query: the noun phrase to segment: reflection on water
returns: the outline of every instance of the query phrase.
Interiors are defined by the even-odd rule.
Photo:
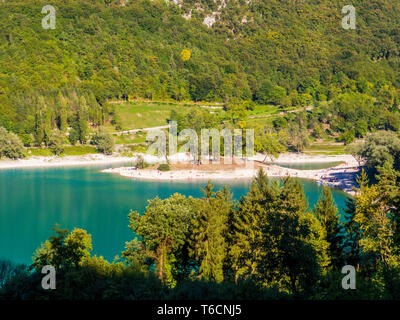
[[[282,162],[276,163],[271,163],[269,164],[274,164],[281,167],[293,169],[306,170],[316,170],[325,169],[337,166],[343,163],[343,162],[338,161],[340,162],[336,162],[308,163],[286,163]]]
[[[204,186],[206,182],[156,182],[140,181],[99,172],[103,167],[77,167],[42,169],[17,169],[0,171],[0,258],[6,258],[19,263],[30,263],[32,254],[37,247],[53,233],[52,229],[57,222],[63,228],[72,229],[76,227],[85,229],[92,234],[93,244],[93,254],[102,255],[107,259],[111,260],[124,249],[125,242],[131,240],[133,235],[128,226],[128,213],[132,210],[143,212],[147,204],[147,200],[155,197],[166,198],[176,192],[186,195],[198,196],[202,195],[200,188]],[[248,191],[250,181],[246,180],[215,182],[217,189],[226,184],[230,186],[235,198],[238,199]],[[312,207],[317,200],[322,187],[311,181],[303,180],[309,203]],[[343,208],[346,200],[346,194],[334,189],[334,197],[339,208]]]

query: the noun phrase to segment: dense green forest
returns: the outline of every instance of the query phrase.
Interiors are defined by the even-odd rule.
[[[179,128],[256,128],[255,150],[273,156],[285,150],[302,151],[311,139],[332,137],[349,145],[355,138],[363,138],[364,142],[346,149],[365,166],[358,176],[356,195],[349,199],[345,213],[340,218],[329,188],[325,188],[315,208],[309,208],[300,181],[287,177],[280,183],[269,181],[261,170],[246,195],[235,203],[228,188],[214,190],[211,183],[204,187],[202,199],[176,194],[166,199],[150,199],[145,212],[131,212],[128,219],[133,239],[113,262],[91,255],[91,237],[85,230],[75,229],[71,231],[60,229],[35,252],[31,266],[16,266],[6,261],[0,261],[0,299],[380,299],[400,299],[400,109],[400,2],[395,0],[353,0],[357,13],[357,29],[345,31],[341,26],[341,8],[348,3],[340,0],[280,1],[276,0],[228,1],[211,1],[199,0],[179,1],[179,6],[166,1],[60,0],[51,1],[57,12],[56,29],[42,29],[42,11],[47,1],[4,0],[0,4],[0,157],[18,158],[25,155],[24,146],[47,146],[57,155],[62,153],[67,137],[69,145],[94,143],[99,152],[113,153],[114,142],[109,133],[102,130],[105,124],[120,126],[113,101],[142,99],[167,102],[220,102],[223,106],[222,111],[213,113],[206,109],[171,110],[170,120],[176,120]],[[44,291],[40,286],[42,265],[53,265],[57,271],[57,290]],[[296,112],[283,112],[283,116],[258,119],[250,118],[256,107],[271,105],[283,110],[293,108]],[[347,264],[353,265],[357,272],[357,290],[343,290],[341,268]],[[209,16],[215,16],[215,22],[210,28],[202,22]]]
[[[70,232],[55,227],[55,233],[34,252],[31,266],[16,265],[7,261],[0,261],[0,299],[238,299],[400,299],[400,138],[392,131],[378,131],[368,136],[364,144],[355,146],[354,155],[365,164],[358,176],[355,196],[348,199],[345,211],[340,214],[332,196],[330,187],[325,186],[315,207],[309,208],[301,181],[290,177],[270,181],[261,169],[253,181],[247,194],[235,202],[228,187],[216,191],[210,181],[203,189],[203,198],[186,197],[178,193],[164,199],[157,197],[148,201],[145,212],[129,212],[129,227],[132,231],[132,240],[126,243],[125,249],[111,263],[100,256],[91,256],[92,244],[91,237],[85,230],[75,229]],[[43,290],[40,285],[43,276],[41,270],[44,265],[53,265],[57,273],[57,290]],[[356,271],[356,290],[343,290],[341,269],[346,265],[352,265]]]
[[[312,119],[304,127],[314,131],[317,136],[325,132],[324,124],[328,124],[333,133],[343,134],[343,141],[351,141],[353,137],[362,137],[369,130],[383,129],[396,130],[400,129],[399,104],[400,4],[395,0],[373,1],[353,1],[357,14],[357,30],[344,30],[341,26],[341,8],[347,3],[338,0],[288,1],[229,1],[222,8],[219,1],[180,1],[180,6],[164,1],[104,1],[100,0],[70,1],[55,0],[52,4],[56,10],[56,29],[43,29],[41,23],[44,15],[40,12],[46,1],[31,1],[5,0],[0,5],[0,126],[17,134],[25,145],[48,145],[53,130],[71,130],[70,143],[86,143],[88,126],[95,127],[113,119],[113,107],[106,101],[118,99],[133,99],[213,101],[223,102],[236,111],[243,109],[242,101],[287,106],[322,106],[312,112]],[[209,28],[202,21],[215,10],[216,22]],[[286,125],[284,120],[273,125],[279,128]]]
[[[71,231],[55,228],[56,233],[36,250],[30,267],[14,265],[7,261],[0,261],[0,299],[121,299],[125,300],[162,299],[323,299],[400,299],[400,247],[399,214],[400,194],[399,171],[394,170],[388,161],[378,167],[377,183],[371,186],[364,171],[359,174],[357,195],[349,200],[344,215],[340,217],[329,187],[325,187],[316,206],[309,209],[301,181],[288,177],[281,182],[272,181],[260,170],[248,193],[238,201],[233,201],[228,186],[216,191],[210,182],[203,188],[203,198],[186,197],[177,193],[166,199],[155,198],[149,201],[144,213],[133,212],[129,213],[129,226],[133,233],[133,240],[127,243],[124,251],[110,263],[102,257],[91,255],[92,245],[91,236],[85,230],[75,229]],[[44,265],[53,265],[57,274],[57,290],[43,290],[40,285],[43,276],[41,270]],[[353,265],[356,271],[356,290],[343,290],[341,269],[345,265]]]

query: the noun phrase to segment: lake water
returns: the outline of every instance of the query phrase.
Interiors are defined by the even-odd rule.
[[[52,229],[57,222],[61,227],[71,230],[75,227],[83,228],[92,235],[93,245],[92,254],[103,255],[106,259],[111,260],[124,249],[125,242],[131,240],[134,235],[128,227],[128,213],[132,210],[143,212],[147,204],[147,200],[156,197],[165,198],[177,192],[187,196],[202,196],[200,188],[204,186],[206,182],[152,182],[140,181],[100,172],[104,168],[109,168],[110,166],[101,167],[77,167],[42,169],[24,169],[0,170],[0,258],[9,259],[16,263],[30,263],[33,252],[50,236],[54,233]],[[221,187],[225,184],[229,185],[236,200],[248,192],[250,181],[227,181],[220,183],[215,182],[216,187]],[[309,203],[312,207],[316,203],[322,188],[312,181],[302,180]],[[343,191],[333,190],[334,198],[340,210],[344,208],[347,196]]]
[[[310,162],[306,163],[286,163],[282,162],[278,163],[270,163],[281,167],[293,169],[304,170],[316,170],[325,169],[337,166],[343,163],[343,162],[338,161],[340,162],[328,162],[314,163]]]

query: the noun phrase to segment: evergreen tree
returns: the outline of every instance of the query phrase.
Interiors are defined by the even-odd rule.
[[[339,221],[338,210],[336,205],[334,202],[331,190],[329,186],[324,186],[322,194],[317,203],[314,209],[314,213],[316,217],[321,224],[325,231],[326,235],[326,239],[329,243],[329,253],[331,261],[333,266],[340,268],[343,264],[342,259],[341,246],[342,238],[340,233],[341,231],[341,225]]]
[[[213,280],[221,283],[224,279],[224,264],[227,257],[227,240],[226,238],[228,222],[231,205],[227,196],[227,191],[221,191],[213,192],[213,187],[210,181],[203,190],[204,197],[195,202],[194,208],[195,216],[192,222],[193,226],[191,241],[191,256],[197,261],[198,271],[198,278],[209,281]]]
[[[48,145],[50,149],[54,154],[58,156],[62,154],[64,151],[64,144],[65,136],[57,129],[53,131],[49,139],[49,143]]]
[[[385,267],[390,267],[397,266],[399,262],[398,258],[395,254],[396,251],[394,239],[394,224],[390,214],[385,192],[382,191],[379,185],[368,185],[368,181],[363,171],[359,182],[359,191],[355,198],[355,210],[354,221],[358,223],[361,236],[359,241],[361,249],[369,258],[367,262],[371,264],[374,268],[379,264]]]
[[[229,251],[230,258],[236,282],[241,278],[260,278],[259,265],[262,253],[263,225],[266,212],[271,205],[275,200],[277,196],[277,189],[276,185],[269,186],[269,179],[260,168],[256,177],[252,183],[249,192],[246,196],[241,198],[238,208],[232,215],[232,244]]]
[[[296,295],[303,293],[313,288],[317,282],[322,272],[322,268],[327,265],[327,258],[326,251],[328,246],[318,222],[313,216],[306,213],[307,203],[304,193],[302,184],[297,180],[287,177],[284,181],[280,191],[279,198],[274,202],[273,209],[266,213],[263,231],[263,248],[264,252],[260,269],[267,284],[280,286]]]
[[[85,98],[82,96],[79,100],[78,124],[79,128],[79,139],[82,144],[84,144],[87,142],[88,128],[88,106]]]
[[[63,96],[60,92],[57,97],[58,120],[58,128],[63,132],[67,131],[68,123],[68,104],[67,100],[64,95]]]
[[[356,212],[356,202],[354,198],[349,198],[346,202],[346,207],[344,211],[343,223],[345,232],[344,233],[343,252],[343,256],[345,264],[352,265],[359,269],[361,261],[361,250],[359,244],[361,233],[359,225],[354,219]]]

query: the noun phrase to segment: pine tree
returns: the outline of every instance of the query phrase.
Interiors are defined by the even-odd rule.
[[[266,283],[271,285],[273,284],[281,286],[290,291],[294,294],[298,294],[305,290],[311,290],[321,274],[323,266],[326,266],[327,260],[326,250],[328,245],[320,231],[317,220],[306,212],[307,206],[307,201],[304,194],[303,186],[298,180],[288,177],[285,178],[279,194],[279,199],[273,203],[273,207],[266,213],[263,231],[263,248],[264,252],[260,269]]]
[[[67,131],[68,123],[68,103],[66,98],[60,93],[59,93],[57,97],[58,120],[58,128],[63,132]]]
[[[79,111],[78,115],[79,133],[79,139],[82,144],[84,144],[87,142],[88,128],[88,106],[85,98],[82,96],[79,100]]]
[[[400,172],[396,171],[393,167],[389,162],[385,162],[385,163],[382,167],[378,167],[378,171],[379,175],[377,177],[378,184],[377,185],[381,199],[385,204],[385,210],[389,215],[392,221],[394,229],[394,243],[396,247],[398,252],[400,251]]]
[[[224,280],[224,266],[227,256],[227,241],[226,237],[229,214],[232,206],[228,200],[226,191],[221,191],[213,192],[213,187],[210,181],[203,190],[204,197],[195,202],[194,208],[195,214],[192,224],[193,225],[190,252],[192,257],[197,261],[198,273],[198,278],[209,281],[213,280],[219,283]]]
[[[355,197],[356,203],[356,207],[354,219],[359,225],[361,233],[361,237],[359,242],[363,252],[367,254],[369,258],[369,262],[374,266],[378,263],[386,267],[390,267],[397,266],[400,262],[396,254],[396,246],[394,240],[395,225],[390,213],[390,207],[388,201],[388,195],[385,191],[388,186],[383,186],[379,184],[369,186],[364,171],[359,182],[360,187],[359,192]],[[383,177],[381,181],[383,184]]]
[[[343,222],[345,233],[344,231],[343,253],[344,263],[350,265],[356,266],[358,270],[361,260],[361,252],[359,244],[361,233],[359,225],[354,219],[356,212],[356,202],[354,198],[349,198],[346,202],[346,207],[344,210],[344,215]]]
[[[231,222],[231,239],[232,245],[230,246],[229,255],[236,283],[239,279],[254,278],[260,278],[259,265],[262,253],[263,227],[264,217],[268,209],[275,200],[277,196],[277,185],[270,186],[268,177],[264,174],[263,170],[259,170],[256,177],[252,183],[248,194],[239,201],[238,210],[232,213]]]
[[[339,221],[338,210],[336,205],[334,202],[331,190],[329,186],[324,186],[322,194],[314,208],[314,214],[324,229],[326,234],[326,239],[329,243],[329,253],[331,260],[332,265],[338,268],[343,265],[342,260],[341,248],[341,244],[342,238],[340,233],[341,231],[341,226]]]

